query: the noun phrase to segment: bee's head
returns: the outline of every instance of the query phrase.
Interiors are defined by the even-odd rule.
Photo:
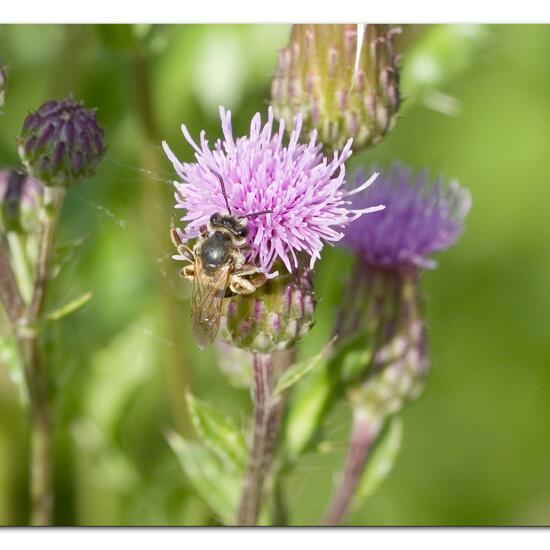
[[[245,244],[248,236],[248,222],[246,218],[238,218],[231,215],[219,213],[215,213],[210,217],[209,224],[209,228],[211,232],[216,231],[223,231],[230,234],[236,246],[241,246]]]

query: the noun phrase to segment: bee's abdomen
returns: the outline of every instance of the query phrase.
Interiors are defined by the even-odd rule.
[[[200,258],[204,269],[207,273],[211,273],[221,266],[225,264],[229,256],[231,240],[230,236],[225,233],[220,231],[216,231],[211,235],[202,243],[200,253]]]

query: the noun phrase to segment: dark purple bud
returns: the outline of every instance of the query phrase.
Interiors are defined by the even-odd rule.
[[[62,162],[63,162],[66,150],[66,146],[64,142],[59,142],[56,146],[54,158],[54,168],[58,168]]]
[[[79,140],[80,146],[83,151],[89,151],[92,149],[91,142],[89,136],[87,132],[83,130],[81,130],[79,134]]]
[[[40,149],[42,148],[51,141],[55,131],[55,128],[53,124],[48,124],[40,133],[37,142],[36,147]]]
[[[106,149],[103,131],[97,122],[95,110],[86,110],[82,104],[71,99],[65,100],[48,100],[35,112],[28,115],[24,123],[19,144],[19,154],[28,172],[48,185],[68,187],[85,178],[93,175],[103,156]]]
[[[94,139],[96,148],[96,152],[99,154],[103,154],[106,150],[106,146],[103,134],[97,133],[95,134],[94,135]]]
[[[72,143],[74,143],[76,134],[74,123],[71,119],[66,123],[65,128],[67,142]]]
[[[84,163],[84,161],[82,153],[78,150],[73,157],[73,170],[76,175],[79,175],[82,171]]]
[[[25,152],[27,155],[31,153],[35,150],[37,145],[37,141],[36,137],[32,136],[27,142],[25,145]]]
[[[33,130],[39,123],[40,119],[37,115],[31,114],[29,114],[25,120],[24,125],[24,130],[29,131]]]

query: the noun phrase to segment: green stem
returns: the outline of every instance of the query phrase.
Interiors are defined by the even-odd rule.
[[[380,420],[364,414],[361,409],[355,409],[354,414],[351,439],[340,482],[325,518],[324,525],[339,525],[347,514],[374,443],[380,432],[381,424]]]
[[[24,322],[26,329],[19,332],[19,342],[25,366],[25,373],[29,391],[31,432],[30,479],[31,501],[31,525],[48,525],[52,524],[53,504],[53,414],[48,389],[48,376],[45,358],[42,330],[38,325],[43,311],[54,250],[57,222],[64,195],[64,190],[45,188],[44,209],[42,215],[37,264],[32,299],[25,311]]]
[[[28,257],[25,240],[29,238],[11,230],[7,235],[7,239],[9,246],[11,260],[16,278],[23,298],[25,303],[29,303],[32,297],[33,291],[33,278],[32,269]]]
[[[253,440],[246,473],[243,482],[236,522],[238,526],[249,526],[256,525],[260,510],[264,489],[265,481],[270,469],[280,424],[282,408],[282,398],[274,394],[274,387],[277,374],[273,354],[266,354],[254,353],[253,358],[254,392],[254,399],[255,407]]]
[[[47,375],[42,338],[38,334],[25,339],[21,343],[27,374],[27,382],[29,390],[30,406],[31,437],[30,448],[30,466],[31,526],[46,526],[52,524],[53,504],[53,417],[47,387]]]

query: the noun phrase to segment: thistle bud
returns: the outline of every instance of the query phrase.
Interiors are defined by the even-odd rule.
[[[367,328],[373,339],[373,356],[371,364],[363,383],[351,392],[350,397],[360,408],[374,418],[382,419],[401,410],[407,402],[416,399],[422,391],[429,368],[429,364],[426,349],[426,330],[423,315],[417,271],[390,272],[363,265],[365,287],[370,289],[366,308]]]
[[[321,141],[331,149],[343,147],[349,138],[353,137],[355,150],[378,143],[395,126],[400,103],[398,58],[394,50],[394,36],[400,30],[387,25],[308,25],[293,25],[289,45],[280,51],[276,70],[272,85],[272,102],[277,117],[284,119],[289,127],[297,113],[301,115],[308,130],[317,129]]]
[[[45,103],[35,112],[28,115],[24,123],[21,136],[18,141],[20,158],[30,174],[37,178],[47,185],[54,186],[68,187],[94,174],[106,151],[103,129],[98,124],[94,110],[86,110],[81,103],[68,99],[66,100],[50,100]]]
[[[222,339],[233,346],[257,353],[270,353],[287,349],[292,347],[309,332],[314,323],[315,302],[311,274],[309,270],[302,270],[295,273],[285,273],[269,280],[251,295],[238,295],[226,300],[220,333]]]
[[[14,169],[8,169],[0,171],[0,226],[5,232],[12,231],[29,233],[37,230],[39,223],[39,206],[42,200],[43,188],[42,184],[34,178],[24,173]]]
[[[423,270],[437,266],[431,255],[445,250],[456,242],[463,231],[465,218],[471,205],[470,194],[455,181],[446,184],[440,179],[430,182],[425,171],[418,174],[403,166],[393,165],[390,169],[382,173],[371,188],[352,197],[352,203],[357,209],[380,201],[387,209],[372,216],[364,216],[346,228],[343,244],[356,254],[356,267],[340,316],[337,332],[345,336],[362,330],[368,335],[373,358],[361,386],[352,392],[352,398],[360,407],[378,418],[383,418],[400,410],[406,402],[416,398],[422,391],[429,365],[426,350],[426,332],[422,308],[419,279]],[[360,172],[357,181],[362,181]]]
[[[6,72],[6,68],[0,63],[0,113],[2,110],[5,102],[6,88],[7,81]]]

